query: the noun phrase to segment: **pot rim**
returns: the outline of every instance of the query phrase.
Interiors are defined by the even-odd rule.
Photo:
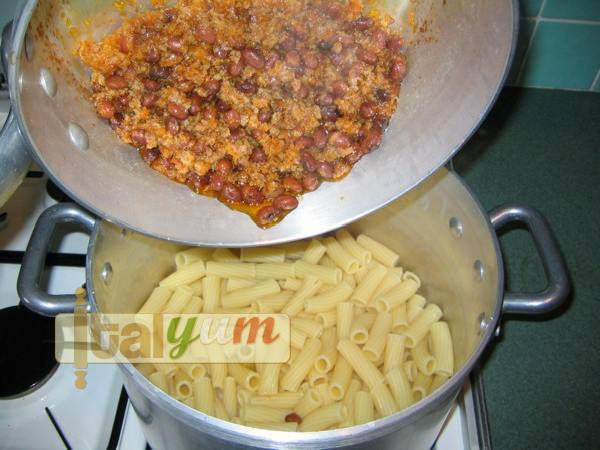
[[[119,363],[120,368],[144,394],[149,400],[174,417],[184,422],[189,426],[203,432],[231,442],[243,441],[247,445],[252,445],[265,448],[283,446],[307,447],[317,445],[325,447],[338,447],[350,444],[356,444],[382,436],[401,426],[409,425],[437,407],[440,403],[458,393],[491,339],[495,330],[501,314],[504,289],[504,271],[502,255],[497,235],[486,211],[480,201],[462,178],[452,171],[447,171],[469,195],[485,222],[495,253],[498,272],[498,284],[496,290],[496,304],[479,344],[463,366],[440,388],[422,400],[401,411],[369,423],[333,430],[313,432],[288,432],[267,430],[249,427],[222,420],[216,417],[207,415],[188,406],[156,387],[147,379],[130,363]],[[102,221],[98,219],[90,238],[86,260],[86,280],[89,287],[89,298],[93,310],[97,310],[92,272],[92,258]]]

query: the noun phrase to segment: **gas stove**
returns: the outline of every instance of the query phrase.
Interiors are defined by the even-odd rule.
[[[54,319],[36,316],[20,304],[16,284],[22,258],[37,218],[47,208],[59,202],[70,200],[45,175],[40,169],[34,166],[16,193],[6,205],[0,209],[0,345],[11,350],[0,357],[0,449],[123,449],[132,450],[149,448],[142,431],[140,423],[129,401],[116,366],[102,364],[89,366],[87,373],[87,388],[83,390],[76,389],[73,365],[56,363],[53,356]],[[435,445],[435,450],[480,449],[491,448],[487,423],[484,392],[479,376],[476,372],[462,392]],[[41,284],[52,294],[71,293],[85,283],[85,255],[89,238],[79,231],[66,227],[58,231],[56,244],[47,257],[47,267]],[[0,26],[8,22],[19,0],[7,0],[0,3]],[[0,124],[4,123],[10,107],[7,92],[0,89]]]

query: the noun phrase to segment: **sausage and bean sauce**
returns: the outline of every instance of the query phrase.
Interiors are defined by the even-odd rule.
[[[116,31],[99,42],[84,41],[78,53],[92,71],[93,99],[98,115],[107,121],[123,141],[136,147],[144,161],[157,171],[201,194],[214,196],[231,207],[246,212],[262,227],[272,226],[297,207],[299,196],[317,189],[322,182],[342,179],[360,159],[380,145],[384,130],[395,110],[401,83],[407,71],[403,39],[390,29],[392,19],[364,10],[359,0],[291,0],[209,1],[187,0],[172,8],[158,8],[129,19]]]

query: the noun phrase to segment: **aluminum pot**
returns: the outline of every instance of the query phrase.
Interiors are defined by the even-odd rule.
[[[439,390],[406,410],[371,423],[333,431],[302,433],[274,432],[250,428],[223,421],[191,409],[152,385],[130,364],[121,364],[124,383],[132,403],[143,425],[148,442],[154,449],[291,448],[311,449],[342,447],[359,448],[430,449],[457,395],[492,336],[502,314],[540,314],[555,308],[565,300],[570,288],[565,264],[545,219],[533,209],[521,206],[504,206],[486,214],[474,196],[456,175],[443,168],[416,190],[377,212],[349,226],[353,233],[365,232],[397,251],[405,268],[416,272],[421,278],[423,295],[442,307],[454,340],[456,374]],[[39,283],[47,248],[57,225],[68,222],[78,223],[91,235],[87,258],[87,283],[91,310],[109,313],[132,313],[138,310],[158,280],[173,270],[174,253],[181,249],[180,245],[140,235],[96,218],[74,204],[59,204],[44,212],[36,225],[24,259],[18,282],[19,293],[25,305],[42,315],[73,311],[74,295],[52,296],[40,291]],[[536,294],[505,293],[502,259],[495,230],[513,222],[521,222],[528,228],[539,252],[548,280],[548,288]]]
[[[276,227],[262,231],[247,217],[209,198],[192,193],[188,188],[168,180],[148,167],[135,150],[121,142],[105,121],[99,119],[88,97],[89,73],[75,53],[81,38],[102,38],[123,20],[123,14],[150,7],[152,1],[118,2],[111,0],[23,0],[20,12],[4,41],[11,100],[16,121],[4,130],[5,139],[23,139],[30,145],[33,158],[65,193],[99,217],[158,238],[198,245],[244,246],[265,245],[304,238],[343,226],[379,208],[407,192],[449,160],[477,128],[491,106],[504,82],[513,52],[518,15],[515,0],[459,0],[381,0],[376,3],[386,6],[395,17],[410,11],[416,22],[416,33],[404,22],[408,38],[422,43],[408,47],[410,70],[403,84],[398,109],[384,137],[381,148],[361,160],[349,176],[337,183],[327,183],[303,198],[301,205]],[[0,153],[17,150],[0,148]],[[375,184],[378,189],[365,189]]]

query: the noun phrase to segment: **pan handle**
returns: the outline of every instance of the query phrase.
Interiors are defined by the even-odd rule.
[[[546,313],[559,307],[567,298],[571,289],[571,284],[565,262],[557,242],[545,217],[537,210],[531,207],[520,205],[506,205],[497,208],[490,212],[490,220],[497,232],[509,224],[519,223],[525,225],[532,237],[540,257],[548,282],[547,287],[542,291],[535,293],[505,292],[503,302],[503,313],[512,314],[518,314],[537,315]]]
[[[12,108],[0,133],[0,208],[7,201],[21,184],[31,165],[31,160],[28,149],[19,129],[17,119],[14,117]],[[2,36],[2,43],[0,51],[2,60],[3,71],[7,80],[10,61],[9,55],[12,39],[12,21],[4,29]]]
[[[72,313],[75,305],[75,295],[51,295],[40,289],[40,280],[44,269],[46,256],[57,226],[62,224],[73,223],[80,225],[90,235],[95,228],[97,219],[89,213],[73,203],[61,203],[49,208],[41,214],[34,228],[23,259],[17,283],[17,290],[23,304],[31,310],[45,316],[55,316],[62,313]]]

